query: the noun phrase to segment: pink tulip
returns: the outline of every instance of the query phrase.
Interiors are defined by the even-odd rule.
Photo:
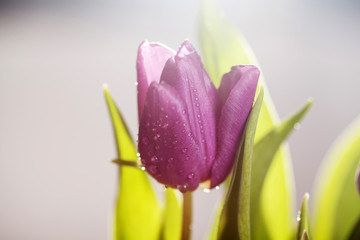
[[[232,170],[247,119],[252,107],[258,79],[260,72],[255,66],[247,65],[234,66],[229,73],[224,74],[219,89],[215,88],[204,67],[199,56],[188,40],[183,43],[177,53],[170,49],[160,44],[144,41],[139,47],[137,63],[138,83],[138,110],[140,122],[138,148],[142,162],[148,172],[158,181],[170,187],[177,188],[183,192],[195,190],[201,182],[210,180],[210,189],[223,182]]]

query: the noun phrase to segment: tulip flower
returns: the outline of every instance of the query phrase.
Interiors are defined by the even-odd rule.
[[[144,41],[139,47],[137,63],[138,83],[138,93],[139,131],[138,148],[142,162],[147,172],[160,182],[170,187],[177,188],[182,192],[192,191],[196,189],[202,181],[210,181],[209,187],[213,188],[223,182],[232,170],[235,161],[247,118],[252,108],[258,79],[260,72],[254,65],[233,66],[229,73],[224,74],[219,89],[215,88],[203,65],[199,56],[190,42],[186,41],[181,45],[177,53],[163,45]]]

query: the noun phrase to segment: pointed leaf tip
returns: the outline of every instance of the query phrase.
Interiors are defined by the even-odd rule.
[[[304,237],[304,232],[306,232],[307,238],[305,239],[309,239],[310,231],[309,214],[308,207],[309,193],[305,193],[305,195],[304,195],[301,208],[300,213],[297,220],[299,221],[298,224],[298,231],[297,238],[298,240],[302,240]]]

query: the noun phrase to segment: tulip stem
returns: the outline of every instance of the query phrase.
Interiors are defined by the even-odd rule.
[[[191,232],[192,214],[192,192],[188,191],[190,192],[183,193],[183,211],[182,230],[182,235],[181,240],[190,240]]]

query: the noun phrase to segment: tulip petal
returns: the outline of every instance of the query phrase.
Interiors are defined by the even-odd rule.
[[[138,95],[138,115],[140,120],[140,118],[146,96],[146,93],[151,82],[159,82],[160,80],[161,73],[167,60],[171,57],[175,55],[174,51],[161,44],[157,43],[150,43],[146,40],[141,43],[138,50],[137,63]]]
[[[201,164],[199,151],[199,147],[193,136],[187,116],[183,111],[185,106],[175,89],[171,86],[165,83],[160,84],[153,82],[149,88],[140,123],[139,130],[139,151],[141,155],[142,162],[149,173],[158,181],[171,187],[176,188],[183,192],[190,190],[194,190],[198,187],[202,173],[205,171],[205,166]]]
[[[236,155],[243,133],[247,118],[250,112],[252,107],[260,71],[255,66],[249,65],[244,65],[242,66],[236,66],[232,67],[231,71],[223,76],[220,86],[218,91],[222,105],[217,131],[217,151],[215,160],[211,172],[211,188],[212,188],[223,182],[230,172],[234,164]]]
[[[180,98],[183,99],[185,106],[184,111],[188,119],[186,120],[189,122],[191,131],[199,146],[201,160],[206,167],[207,171],[202,175],[201,180],[203,181],[209,179],[211,167],[215,158],[216,148],[216,126],[218,103],[217,91],[205,70],[199,56],[192,45],[186,40],[181,46],[176,56],[168,60],[168,61],[165,65],[161,78],[161,82],[165,82],[175,88],[178,93]]]

